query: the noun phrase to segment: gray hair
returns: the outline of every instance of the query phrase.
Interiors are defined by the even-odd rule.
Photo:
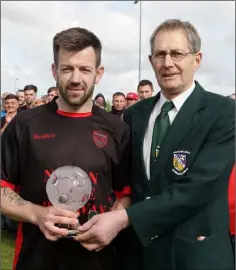
[[[193,52],[199,52],[201,48],[201,39],[196,29],[190,22],[186,21],[182,21],[178,19],[170,19],[165,21],[157,27],[151,36],[150,40],[150,44],[151,54],[153,54],[154,48],[154,41],[157,34],[159,32],[163,30],[165,31],[178,30],[183,30],[186,36],[189,43],[190,49]]]

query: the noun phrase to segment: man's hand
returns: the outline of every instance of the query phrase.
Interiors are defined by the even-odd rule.
[[[13,118],[11,114],[9,112],[5,117],[5,121],[8,125],[10,122]]]
[[[127,208],[131,205],[131,198],[128,196],[123,196],[125,197],[121,197],[121,198],[116,200],[111,208],[111,211],[121,210]]]
[[[41,207],[37,209],[36,218],[36,223],[46,238],[47,239],[52,241],[56,241],[60,239],[62,237],[67,235],[69,230],[55,226],[55,224],[67,224],[76,227],[78,226],[78,218],[77,220],[78,215],[77,213],[64,209],[62,209],[56,208],[52,206],[50,207]]]
[[[117,211],[109,212],[102,214],[96,215],[91,219],[83,225],[78,228],[79,234],[73,238],[77,241],[80,241],[81,245],[87,249],[91,251],[98,251],[102,249],[110,243],[117,235],[120,231],[129,226],[129,222],[127,214],[124,209]]]

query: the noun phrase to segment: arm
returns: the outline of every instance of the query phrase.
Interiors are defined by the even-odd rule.
[[[2,187],[1,190],[1,209],[0,207],[2,214],[3,214],[10,217],[15,220],[27,222],[31,223],[36,224],[36,212],[39,211],[40,206],[35,205],[23,199],[15,192],[10,188],[6,187]]]
[[[131,177],[130,176],[130,157],[131,153],[130,134],[128,126],[126,126],[126,128],[121,140],[119,150],[120,148],[119,159],[118,164],[116,168],[113,172],[112,180],[112,185],[116,199],[116,200],[111,210],[117,210],[125,208],[127,208],[130,204],[131,199],[130,198],[131,191],[130,182]]]
[[[57,240],[68,233],[68,230],[62,229],[55,226],[56,223],[61,224],[78,225],[77,214],[75,213],[64,209],[60,209],[53,207],[42,207],[25,200],[18,195],[14,190],[15,187],[21,185],[21,179],[19,179],[19,161],[22,157],[20,154],[19,147],[20,143],[23,147],[29,142],[24,138],[28,138],[24,134],[24,126],[20,126],[17,124],[15,119],[13,119],[6,130],[1,137],[2,150],[1,163],[1,178],[0,182],[1,188],[1,207],[0,209],[2,213],[14,219],[25,222],[28,222],[38,226],[47,239],[54,241]]]
[[[5,123],[1,129],[1,134],[2,134],[8,125],[8,123]]]
[[[228,109],[227,114],[221,116],[213,127],[196,157],[186,176],[179,176],[175,183],[164,188],[159,194],[155,195],[149,199],[136,204],[127,209],[127,213],[130,221],[140,240],[145,247],[151,244],[153,237],[161,235],[177,226],[183,221],[188,219],[204,208],[209,203],[221,194],[223,190],[227,191],[229,175],[234,163],[235,133],[234,120],[234,108],[231,110]],[[207,196],[202,196],[202,194],[207,194]]]

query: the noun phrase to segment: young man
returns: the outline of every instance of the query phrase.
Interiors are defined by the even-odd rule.
[[[16,92],[16,96],[18,97],[19,101],[19,108],[25,106],[25,96],[24,91],[25,90],[21,89]]]
[[[51,206],[45,190],[46,183],[50,175],[55,169],[65,166],[77,166],[84,170],[90,178],[92,186],[92,194],[87,204],[79,210],[79,222],[82,224],[89,219],[89,213],[100,213],[109,211],[111,206],[110,194],[113,190],[119,200],[115,204],[129,203],[129,199],[125,196],[130,193],[129,182],[130,151],[129,132],[128,125],[117,118],[94,105],[92,98],[95,86],[102,78],[105,69],[101,66],[101,53],[102,47],[98,38],[91,32],[82,28],[71,28],[57,34],[53,39],[54,59],[52,71],[60,93],[59,98],[47,104],[19,114],[9,125],[2,136],[1,197],[1,209],[2,213],[20,221],[19,232],[17,242],[14,269],[19,270],[65,270],[70,269],[109,270],[120,269],[117,260],[113,243],[100,253],[86,251],[76,239],[65,239],[68,233],[67,229],[59,228],[54,224],[78,225],[77,213],[65,209],[61,209]],[[19,186],[19,195],[13,191]]]
[[[49,102],[50,102],[55,98],[53,97],[58,96],[58,89],[55,87],[50,87],[47,92],[47,94]]]
[[[100,93],[96,95],[94,99],[94,101],[95,105],[96,105],[101,108],[105,110],[106,106],[106,102],[105,98],[103,94]]]
[[[6,115],[2,117],[1,118],[1,134],[2,134],[12,119],[16,116],[18,108],[19,108],[19,100],[17,96],[13,94],[10,94],[5,97],[5,103],[4,101],[6,111]]]
[[[133,105],[137,103],[139,98],[138,99],[138,95],[135,93],[131,92],[127,94],[126,97],[126,109]]]
[[[18,112],[33,108],[33,104],[36,98],[37,92],[37,87],[34,85],[27,85],[24,87],[24,91],[25,103],[27,104],[19,108]]]
[[[154,91],[153,89],[153,85],[151,81],[147,80],[141,80],[138,85],[137,91],[138,93],[139,99],[142,100],[152,97]]]
[[[130,244],[130,250],[126,252],[125,269],[146,270],[179,270],[234,269],[234,248],[229,229],[228,189],[229,177],[235,161],[235,101],[225,97],[204,90],[193,78],[201,63],[201,40],[197,31],[192,24],[178,20],[167,20],[157,27],[150,40],[151,54],[149,58],[161,90],[155,97],[139,102],[127,110],[124,115],[124,119],[132,129],[132,206],[125,210],[115,211],[95,216],[80,228],[81,233],[77,238],[88,250],[100,250],[110,242],[123,228],[131,227],[130,235],[126,237],[127,242],[123,244],[125,248]]]
[[[112,101],[112,105],[113,105],[112,107],[111,114],[115,115],[121,119],[122,121],[123,119],[123,114],[125,109],[126,103],[125,95],[121,92],[117,92],[113,94]]]

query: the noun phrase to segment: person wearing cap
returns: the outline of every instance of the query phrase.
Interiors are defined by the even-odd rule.
[[[131,92],[127,94],[126,97],[126,108],[128,108],[133,105],[137,103],[138,101],[138,95],[136,93],[132,92]]]

